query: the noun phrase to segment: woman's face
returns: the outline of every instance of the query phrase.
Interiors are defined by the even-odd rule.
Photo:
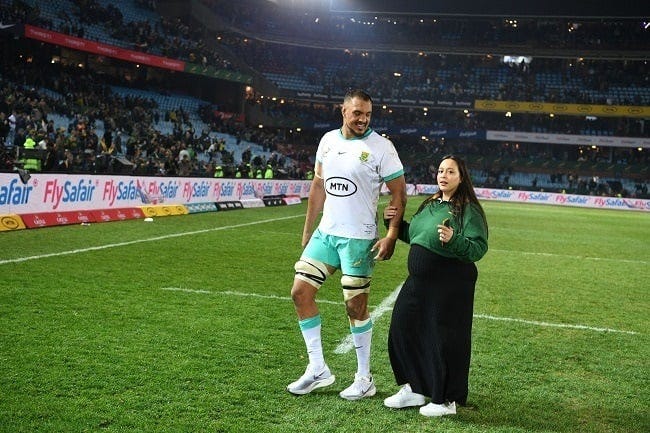
[[[437,182],[440,190],[445,197],[452,197],[456,191],[462,179],[459,171],[458,164],[452,159],[445,159],[439,164],[437,175]]]

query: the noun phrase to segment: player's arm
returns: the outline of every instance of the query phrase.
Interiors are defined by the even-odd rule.
[[[322,177],[322,165],[318,162],[316,162],[314,170],[314,177],[312,181],[309,194],[307,212],[304,225],[302,237],[302,247],[306,246],[310,239],[320,214],[323,210],[326,194],[324,186],[324,181]]]
[[[386,182],[386,185],[391,195],[389,206],[395,207],[395,214],[390,220],[389,226],[387,230],[387,235],[376,243],[373,248],[377,253],[374,259],[381,260],[387,260],[391,258],[393,254],[395,246],[407,201],[406,188],[406,183],[404,175],[398,177]]]
[[[386,237],[397,241],[400,225],[402,221],[407,201],[405,177],[403,175],[399,177],[387,182],[386,185],[392,195],[388,206],[395,207],[395,214],[390,220],[390,221]]]

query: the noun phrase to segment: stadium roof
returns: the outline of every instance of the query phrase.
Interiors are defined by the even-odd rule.
[[[535,2],[520,0],[365,0],[330,0],[330,11],[365,12],[410,14],[416,13],[436,15],[447,15],[531,17],[602,17],[637,18],[650,20],[650,2],[635,0],[547,0]]]

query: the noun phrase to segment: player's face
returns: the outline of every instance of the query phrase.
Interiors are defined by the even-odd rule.
[[[356,97],[343,104],[342,110],[343,124],[342,132],[345,138],[363,136],[369,127],[372,110],[372,105],[370,101],[366,101],[360,98]]]
[[[462,179],[460,173],[458,165],[453,159],[444,159],[438,168],[437,177],[437,181],[440,191],[442,192],[445,199],[453,196],[457,189]]]

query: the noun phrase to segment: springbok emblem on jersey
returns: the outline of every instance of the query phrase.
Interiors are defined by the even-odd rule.
[[[369,152],[363,151],[360,156],[359,158],[361,162],[368,162],[368,158],[369,158],[370,154]]]

